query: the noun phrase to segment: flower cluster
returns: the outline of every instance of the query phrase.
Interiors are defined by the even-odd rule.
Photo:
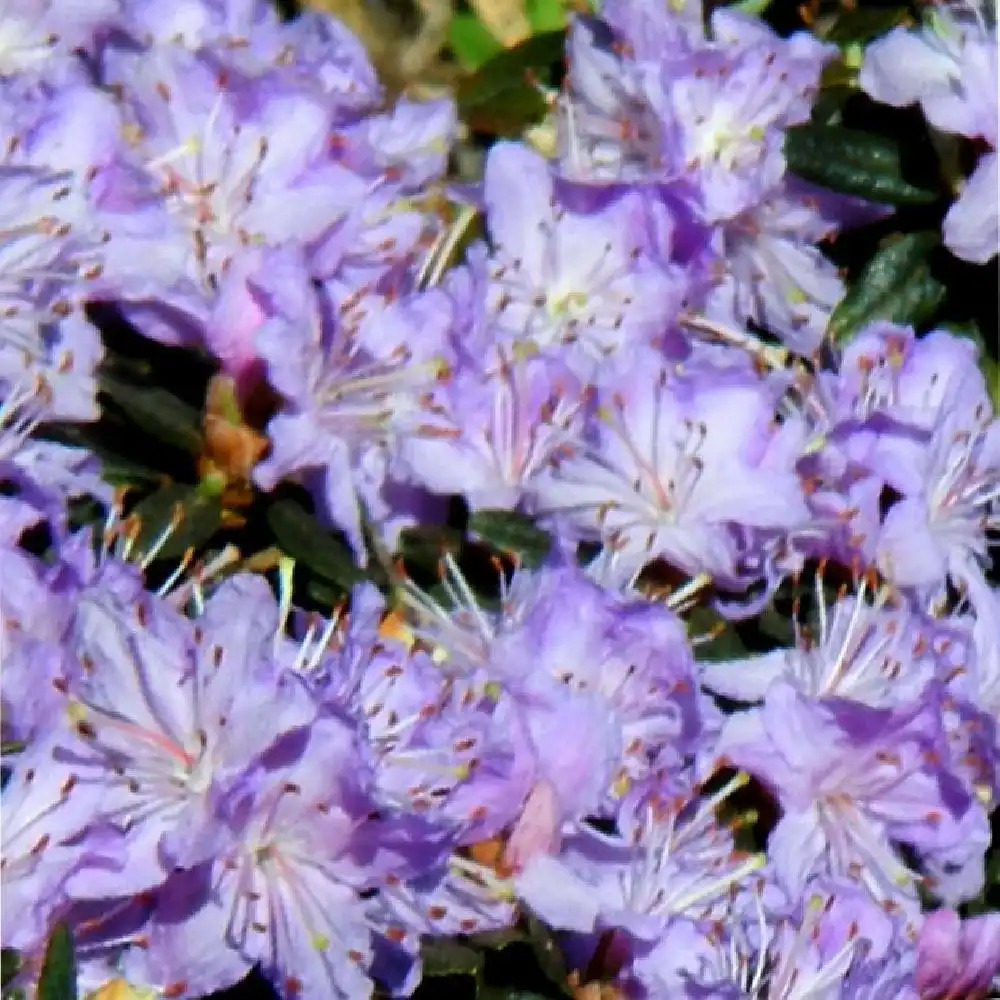
[[[21,953],[20,985],[32,984],[56,923],[73,931],[82,992],[121,982],[160,998],[204,997],[259,969],[287,999],[410,994],[420,981],[423,942],[508,928],[530,911],[558,933],[580,986],[652,998],[984,998],[1000,970],[1000,916],[958,916],[983,891],[992,812],[1000,799],[1000,597],[990,560],[1000,521],[1000,426],[972,339],[878,320],[841,345],[823,335],[844,284],[817,244],[865,213],[785,172],[784,133],[807,120],[833,48],[802,32],[783,38],[748,14],[647,0],[613,0],[569,28],[567,83],[552,103],[559,148],[550,160],[525,142],[494,143],[479,190],[450,184],[447,163],[459,129],[451,100],[389,101],[358,41],[336,19],[310,12],[285,22],[264,0],[32,0],[4,10],[0,49],[0,596],[4,756],[3,945]],[[366,581],[327,616],[296,607],[289,560],[278,563],[277,584],[227,552],[152,585],[146,571],[171,532],[143,545],[91,452],[45,435],[47,427],[99,419],[97,306],[151,340],[212,357],[268,440],[252,484],[264,494],[289,481],[308,490],[327,525],[342,532],[360,567],[394,552],[404,528],[443,523],[447,505],[532,517],[554,540],[539,566],[497,559],[494,593],[474,585],[449,553],[426,588],[394,567],[387,595]],[[996,29],[946,13],[919,34],[899,30],[870,46],[861,84],[885,103],[920,102],[934,126],[996,143]],[[954,253],[982,262],[996,249],[996,152],[986,154],[944,223]],[[694,608],[731,627],[795,594],[785,643],[738,658],[704,658]],[[73,516],[81,496],[105,510],[103,529]],[[773,815],[770,823],[740,805],[749,788]]]

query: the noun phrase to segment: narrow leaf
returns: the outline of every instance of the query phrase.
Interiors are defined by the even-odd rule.
[[[19,971],[22,963],[20,954],[16,949],[4,947],[0,953],[0,988],[6,988]]]
[[[77,1000],[77,980],[75,956],[72,936],[67,926],[63,923],[58,923],[48,941],[39,980],[37,994],[38,1000]]]
[[[222,507],[220,498],[209,494],[195,486],[180,484],[171,484],[158,490],[138,504],[132,513],[139,519],[141,529],[137,542],[138,551],[146,555],[155,549],[155,559],[171,560],[180,558],[189,547],[196,550],[205,545],[220,528],[222,521]]]
[[[554,31],[536,34],[513,48],[501,52],[487,62],[473,75],[459,82],[456,94],[460,115],[475,130],[494,135],[518,136],[526,127],[541,122],[549,107],[537,83],[550,83],[556,69],[562,65],[566,32]]]
[[[568,984],[568,971],[564,957],[555,934],[543,923],[532,914],[528,914],[526,918],[527,930],[531,946],[540,969],[560,994],[569,996],[573,993]]]
[[[527,517],[516,512],[504,510],[481,510],[473,514],[469,523],[469,531],[501,551],[516,555],[530,568],[542,563],[551,549],[551,539],[547,533],[540,529]]]
[[[852,9],[843,9],[824,35],[826,41],[842,45],[865,43],[888,32],[894,27],[903,23],[909,17],[907,8],[902,6],[892,7],[858,6]]]
[[[566,0],[528,0],[527,7],[527,13],[533,32],[538,33],[558,30],[564,28],[567,22]]]
[[[938,241],[938,234],[931,232],[920,232],[905,235],[887,244],[875,254],[833,313],[827,330],[833,340],[840,341],[872,322],[881,319],[904,324],[920,324],[927,321],[944,299],[945,287],[931,275],[926,259]]]
[[[472,71],[476,70],[503,49],[502,45],[489,31],[476,16],[468,13],[458,13],[453,17],[450,28],[449,41],[452,51],[459,62],[465,69]]]
[[[157,387],[133,385],[104,373],[99,381],[101,390],[122,413],[150,436],[162,442],[192,454],[199,454],[202,444],[199,412],[166,390]]]
[[[348,548],[319,523],[317,519],[296,501],[289,499],[282,499],[272,505],[267,513],[267,520],[278,544],[285,553],[312,570],[321,577],[337,584],[343,589],[347,590],[364,579],[366,575],[356,566]]]
[[[789,129],[785,137],[784,150],[789,169],[802,178],[837,192],[885,204],[920,204],[935,201],[937,194],[911,184],[903,178],[898,145],[889,137],[834,125],[810,123]]]
[[[422,949],[423,973],[425,977],[465,975],[478,976],[483,963],[483,957],[481,953],[470,947],[446,938],[436,938],[427,941]]]

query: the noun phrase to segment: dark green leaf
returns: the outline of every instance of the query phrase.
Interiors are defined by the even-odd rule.
[[[902,177],[898,144],[888,137],[839,126],[810,123],[787,130],[784,149],[789,169],[804,179],[835,191],[886,204],[919,204],[935,201],[936,193],[912,185]]]
[[[424,977],[461,975],[476,976],[480,973],[483,962],[482,953],[472,948],[447,938],[433,938],[425,941],[422,951]]]
[[[349,549],[318,522],[316,518],[294,500],[282,499],[272,505],[267,512],[267,520],[278,544],[287,555],[300,562],[321,577],[337,584],[346,590],[365,579],[365,575],[355,564]]]
[[[828,328],[829,335],[836,341],[842,340],[875,320],[883,319],[903,324],[920,324],[927,321],[944,299],[945,287],[931,275],[926,258],[938,242],[938,233],[918,232],[897,238],[883,246],[868,263],[857,280],[833,312]]]
[[[222,508],[220,498],[209,494],[193,485],[171,484],[156,491],[137,505],[132,513],[139,519],[141,530],[136,544],[139,552],[145,554],[156,548],[156,559],[179,559],[188,548],[199,549],[218,531],[222,521]],[[169,534],[162,546],[158,544],[165,532]]]
[[[721,661],[746,657],[749,651],[735,630],[733,624],[711,609],[700,606],[692,609],[688,617],[688,634],[692,639],[714,635],[709,641],[701,641],[693,648],[697,660],[706,662]]]
[[[492,931],[486,931],[469,937],[469,944],[481,950],[499,951],[513,944],[524,943],[527,939],[527,931],[519,925]]]
[[[795,643],[794,629],[791,619],[779,613],[772,605],[765,609],[757,620],[756,625],[764,635],[780,644],[787,647]]]
[[[420,526],[407,529],[401,532],[398,545],[398,552],[409,565],[436,572],[442,558],[449,553],[453,555],[459,552],[462,542],[461,533],[448,527]]]
[[[532,914],[527,914],[526,924],[529,941],[540,969],[561,995],[572,996],[572,991],[568,984],[568,971],[561,949],[553,932]]]
[[[25,741],[12,740],[4,741],[0,746],[0,755],[5,756],[15,755],[23,752],[27,745]]]
[[[103,373],[100,380],[100,389],[122,413],[138,427],[157,440],[192,454],[198,454],[202,446],[199,412],[166,390],[151,386],[137,386]]]
[[[37,994],[38,1000],[74,1000],[77,996],[77,981],[75,957],[72,936],[67,926],[61,922],[55,928],[48,941],[39,980]]]
[[[17,974],[21,967],[21,958],[20,954],[16,949],[4,947],[0,953],[0,988],[6,988],[11,981]]]
[[[311,600],[321,607],[334,608],[343,600],[345,589],[325,583],[317,577],[313,577],[306,583],[306,592]]]
[[[515,555],[530,568],[536,567],[544,561],[551,548],[551,538],[546,532],[540,529],[527,517],[516,512],[504,510],[481,510],[473,514],[469,522],[469,531],[501,551]]]
[[[884,7],[858,6],[853,9],[841,11],[831,27],[825,34],[825,40],[842,46],[850,44],[865,43],[887,32],[904,21],[908,16],[907,7]]]
[[[520,135],[525,128],[542,120],[549,108],[536,83],[549,81],[555,68],[562,65],[565,40],[564,30],[537,34],[514,47],[501,52],[487,62],[474,74],[459,83],[456,96],[461,117],[475,130],[495,135],[508,136]]]

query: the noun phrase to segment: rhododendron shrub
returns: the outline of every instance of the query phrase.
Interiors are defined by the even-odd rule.
[[[327,13],[279,10],[264,0],[33,0],[0,5],[0,648],[2,655],[2,1000],[276,995],[291,1000],[409,996],[929,1000],[990,997],[1000,984],[1000,813],[1000,369],[997,362],[997,33],[995,9],[950,2],[917,9],[612,0],[525,8],[535,35],[506,50],[468,10],[454,13],[447,78],[389,90],[350,29]]]

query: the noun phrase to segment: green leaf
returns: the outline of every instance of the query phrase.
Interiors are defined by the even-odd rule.
[[[483,957],[482,953],[470,947],[447,938],[433,938],[425,941],[422,949],[423,973],[425,977],[466,975],[475,977],[479,975],[483,965]]]
[[[450,27],[449,41],[452,51],[459,62],[465,69],[472,71],[477,69],[503,49],[503,45],[497,40],[473,13],[458,13],[453,17]]]
[[[756,17],[760,17],[766,11],[774,0],[738,0],[730,5],[733,9],[745,14]]]
[[[920,325],[929,319],[944,299],[945,287],[934,278],[927,263],[927,256],[940,240],[935,232],[918,232],[896,238],[886,244],[873,256],[848,292],[835,309],[829,322],[828,333],[834,341],[841,341],[875,320],[887,320],[902,324]]]
[[[63,923],[59,923],[52,932],[47,945],[39,980],[37,994],[38,1000],[77,1000],[77,981],[75,957],[72,936],[67,926]]]
[[[9,756],[19,754],[27,747],[26,741],[14,740],[4,741],[0,745],[0,756]]]
[[[20,970],[22,963],[20,954],[16,949],[5,947],[0,952],[0,988],[5,989]]]
[[[469,531],[501,551],[516,555],[529,568],[537,567],[545,560],[551,548],[552,540],[548,534],[536,526],[528,517],[515,512],[501,509],[476,511],[469,520]]]
[[[536,83],[548,83],[557,67],[561,67],[564,55],[565,31],[552,31],[536,34],[514,47],[501,51],[482,66],[475,74],[460,81],[456,94],[460,116],[474,130],[494,135],[511,137],[520,135],[526,127],[540,122],[548,111],[548,104]]]
[[[461,550],[462,538],[459,532],[452,528],[433,526],[418,526],[402,530],[398,544],[399,555],[409,564],[436,572],[442,558],[448,553],[455,555]]]
[[[316,518],[297,502],[290,499],[282,499],[272,505],[267,512],[267,520],[278,544],[286,554],[315,572],[319,576],[347,590],[367,577],[355,564],[350,550],[318,522]]]
[[[495,930],[481,932],[468,938],[470,945],[482,950],[500,951],[511,945],[527,942],[527,931],[520,924]]]
[[[208,494],[196,486],[181,484],[171,484],[161,488],[139,503],[131,513],[139,519],[141,529],[136,544],[139,553],[147,554],[156,549],[155,560],[179,559],[188,548],[198,549],[205,545],[218,530],[222,522],[222,508],[220,498]],[[159,545],[165,532],[170,532],[165,541]]]
[[[539,33],[559,30],[565,28],[567,21],[566,6],[564,0],[528,0],[526,13],[534,33]]]
[[[198,411],[164,389],[152,386],[138,386],[130,384],[107,374],[101,374],[100,389],[123,414],[149,435],[159,441],[195,455],[200,453],[202,445],[200,426],[201,418]]]
[[[902,177],[898,144],[888,137],[840,126],[809,123],[788,130],[785,137],[784,150],[789,170],[806,180],[837,192],[863,198],[873,202],[896,205],[929,203],[937,199],[937,194],[911,184]]]
[[[561,995],[572,996],[572,991],[568,984],[568,971],[563,954],[555,935],[545,924],[529,913],[526,917],[526,927],[529,941],[540,969]]]
[[[825,40],[842,46],[852,44],[862,44],[886,33],[894,27],[903,23],[910,16],[906,7],[882,7],[858,6],[851,10],[842,10],[828,30],[823,35]]]
[[[709,608],[698,606],[691,611],[687,618],[688,632],[692,638],[706,636],[718,632],[710,641],[701,641],[694,648],[695,659],[701,662],[712,662],[743,658],[749,655],[749,651],[735,630],[733,623],[725,619],[715,611]]]

